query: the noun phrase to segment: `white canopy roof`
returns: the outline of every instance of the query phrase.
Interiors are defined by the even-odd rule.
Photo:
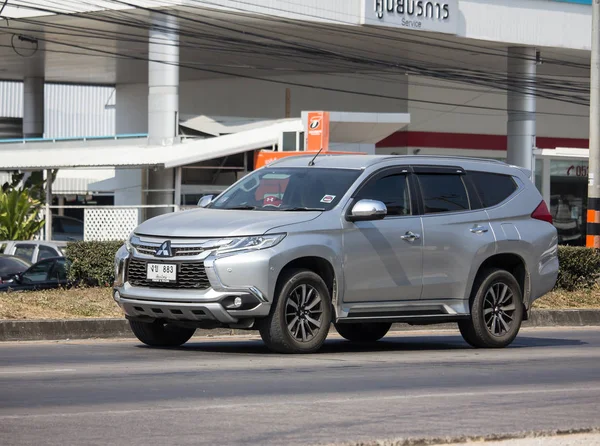
[[[167,146],[149,146],[145,137],[116,140],[91,140],[44,142],[35,142],[0,144],[0,171],[75,168],[124,168],[157,167],[171,168],[228,156],[264,148],[269,148],[280,143],[283,132],[300,132],[304,130],[303,120],[307,119],[305,111],[302,118],[298,118],[256,122],[241,122],[229,121],[227,126],[215,119],[203,116],[188,121],[189,127],[199,129],[222,136],[185,141],[181,143]],[[362,113],[330,112],[330,139],[333,144],[374,144],[408,124],[411,115],[402,113],[394,114]]]
[[[4,144],[0,145],[0,170],[21,170],[96,167],[152,167],[156,166],[170,168],[227,156],[272,146],[278,144],[282,132],[302,131],[302,123],[300,119],[286,119],[273,122],[267,125],[219,137],[189,141],[171,146],[148,146],[144,137],[132,142],[111,141],[115,144],[104,141],[102,145],[79,142],[56,142]]]

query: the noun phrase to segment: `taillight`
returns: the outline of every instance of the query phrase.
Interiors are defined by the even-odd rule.
[[[550,213],[546,204],[543,200],[541,202],[531,215],[532,218],[540,220],[545,221],[551,224],[553,223],[553,219],[551,214]]]

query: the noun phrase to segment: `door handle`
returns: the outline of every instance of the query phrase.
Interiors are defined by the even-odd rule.
[[[469,230],[473,233],[479,234],[483,233],[488,232],[488,229],[485,227],[480,225],[476,225]]]
[[[420,239],[420,235],[418,234],[416,234],[411,231],[408,231],[404,234],[406,235],[401,236],[401,239],[407,241],[411,241],[411,242],[415,240]]]

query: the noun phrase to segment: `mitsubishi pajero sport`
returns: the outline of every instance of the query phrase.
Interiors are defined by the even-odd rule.
[[[317,351],[325,341],[332,323],[341,336],[354,342],[372,342],[384,337],[394,322],[415,325],[456,322],[466,342],[480,348],[506,347],[514,340],[534,301],[552,289],[558,275],[557,234],[544,201],[530,179],[531,172],[499,162],[453,157],[339,155],[315,157],[293,156],[252,172],[199,209],[158,216],[139,225],[116,255],[114,297],[123,310],[137,339],[150,346],[179,346],[191,338],[196,328],[226,327],[257,330],[268,347],[277,352],[304,353]]]

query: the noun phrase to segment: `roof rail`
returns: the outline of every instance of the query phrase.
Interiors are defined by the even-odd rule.
[[[465,160],[476,161],[491,162],[501,164],[508,164],[502,161],[494,159],[477,157],[472,157],[456,155],[421,155],[415,154],[413,155],[390,155],[389,158],[405,157],[408,158],[433,158],[440,159],[438,158],[449,159],[459,159]]]

